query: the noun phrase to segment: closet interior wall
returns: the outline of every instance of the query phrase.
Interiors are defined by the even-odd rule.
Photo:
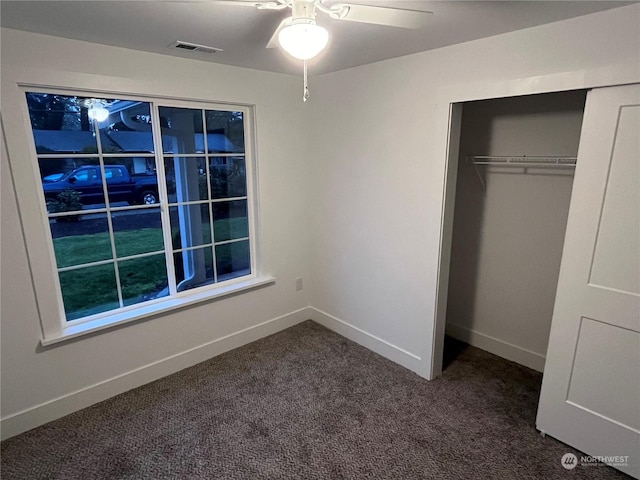
[[[506,156],[577,156],[586,90],[464,103],[463,108],[456,192],[448,297],[446,330],[448,335],[539,371],[543,371],[573,181],[573,168],[566,169],[474,166],[467,157],[477,155]]]

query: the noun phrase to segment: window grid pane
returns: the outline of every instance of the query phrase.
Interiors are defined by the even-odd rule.
[[[252,273],[247,266],[250,259],[248,228],[237,230],[216,226],[216,214],[223,202],[247,201],[246,178],[242,177],[242,196],[228,189],[216,193],[212,190],[213,166],[245,162],[244,115],[240,112],[171,107],[178,115],[192,114],[193,145],[185,150],[175,149],[180,143],[166,141],[157,112],[164,107],[156,107],[150,102],[127,101],[134,109],[125,116],[128,122],[151,126],[143,136],[121,125],[109,130],[95,119],[87,118],[89,98],[58,95],[57,102],[77,102],[64,115],[63,126],[55,126],[38,133],[32,115],[32,126],[43,183],[56,183],[68,170],[74,178],[71,183],[81,194],[81,202],[73,195],[60,199],[54,189],[49,188],[58,204],[48,215],[67,321],[79,320],[177,293],[166,273],[176,270],[176,256],[184,256],[191,264],[195,258],[203,264],[189,267],[195,275],[182,289],[198,288]],[[119,190],[134,173],[156,178],[154,202],[158,201],[158,193],[169,206],[187,211],[199,205],[196,226],[201,225],[202,239],[186,246],[166,244],[171,209],[160,209],[158,205],[140,205]],[[197,197],[180,197],[169,204],[166,161],[199,161],[198,174],[204,178]],[[38,120],[43,123],[47,114],[40,110]],[[91,288],[98,281],[102,281],[104,289]],[[177,233],[182,237],[185,233],[183,221]],[[223,264],[226,272],[220,278],[218,270]],[[107,98],[107,104],[122,101]],[[150,295],[138,288],[143,283],[142,290],[153,290]],[[224,253],[224,258],[217,259],[218,252]],[[84,133],[73,133],[77,127]],[[92,192],[80,186],[95,188]],[[90,280],[94,274],[101,280]],[[154,272],[149,278],[144,271]],[[233,252],[240,256],[233,260]]]
[[[207,113],[215,116],[215,112],[202,110],[160,107],[160,116],[166,113],[165,124],[173,126],[181,125],[182,132],[177,131],[174,137],[167,136],[167,141],[163,141],[163,148],[168,144],[172,145],[169,151],[163,151],[166,182],[168,192],[169,208],[171,223],[173,256],[176,279],[179,289],[188,284],[185,269],[189,270],[197,255],[198,247],[211,247],[214,284],[219,281],[217,269],[219,263],[216,259],[216,245],[221,244],[216,239],[217,230],[214,215],[215,204],[229,196],[217,191],[215,195],[212,189],[213,174],[212,165],[215,158],[223,158],[222,165],[226,164],[230,153],[221,157],[220,150],[244,152],[244,131],[240,136],[242,143],[239,149],[228,147],[232,144],[217,132],[208,132],[207,127]],[[197,162],[206,157],[204,165],[206,184],[204,189],[201,183],[202,164],[198,163],[197,174],[192,162],[190,168],[188,161],[191,157]],[[234,191],[236,197],[242,196],[242,200],[246,200],[246,178],[242,178],[243,187]],[[202,124],[201,147],[198,143],[198,133],[200,120]],[[194,205],[201,205],[200,216],[195,210]],[[195,192],[195,178],[198,174],[198,188]],[[180,188],[186,188],[194,192],[180,192]],[[189,127],[193,124],[193,134],[189,134]],[[238,154],[234,157],[244,159],[244,154]],[[228,174],[222,181],[223,185],[227,183]],[[209,212],[204,213],[205,203]],[[170,166],[174,167],[172,171],[166,170]],[[195,138],[195,147],[190,146]],[[214,141],[216,145],[210,145],[209,141]],[[206,152],[202,158],[201,152]],[[221,240],[228,241],[229,237]]]
[[[106,214],[89,215],[96,218],[82,220],[82,226],[80,220],[68,216],[51,219],[49,223],[53,243],[57,266],[61,268],[93,263],[113,259],[112,254],[110,238],[108,234],[108,226]]]
[[[114,263],[93,267],[88,267],[59,273],[62,294],[64,301],[64,307],[68,321],[78,319],[83,317],[116,309],[120,306],[120,299],[117,293]]]
[[[167,279],[166,260],[164,256],[164,251],[157,255],[150,255],[127,260],[119,260],[118,264],[121,277],[124,307],[144,302],[150,300],[167,296],[169,293],[167,286]]]
[[[149,185],[157,197],[157,187],[153,187],[155,171],[155,156],[151,130],[147,129],[145,133],[135,129],[136,124],[149,123],[151,119],[150,104],[143,102],[125,102],[117,100],[105,100],[111,104],[120,104],[118,116],[126,125],[106,121],[107,127],[90,118],[86,98],[41,94],[27,94],[28,101],[50,98],[57,105],[62,105],[57,112],[30,109],[35,143],[40,146],[38,158],[45,196],[48,200],[49,222],[68,321],[124,306],[119,270],[122,261],[148,263],[150,257],[164,258],[165,248],[162,238],[158,236],[158,222],[159,208],[147,209],[136,206],[135,189]],[[89,286],[68,280],[74,278],[86,279],[82,272],[101,272],[110,271],[111,300],[93,312],[92,307],[79,315],[77,306],[84,301],[83,289],[100,291],[100,277],[93,282],[87,279]],[[92,298],[86,298],[86,305],[92,305]],[[134,178],[134,174],[147,176]],[[45,130],[35,130],[41,125]]]

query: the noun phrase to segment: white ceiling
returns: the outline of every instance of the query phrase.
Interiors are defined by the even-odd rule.
[[[282,18],[290,15],[290,11],[267,11],[245,6],[224,6],[205,0],[183,1],[139,0],[135,1],[101,0],[67,1],[19,1],[1,0],[0,24],[5,27],[86,41],[270,71],[296,74],[300,72],[301,62],[293,59],[279,49],[265,49],[266,44]],[[316,19],[330,31],[330,45],[322,54],[310,62],[310,70],[316,74],[329,72],[553,22],[635,3],[627,1],[498,1],[354,0],[353,3],[426,10],[434,13],[425,28],[413,30],[333,20],[322,14]],[[167,48],[177,40],[223,48],[223,52],[210,55]]]

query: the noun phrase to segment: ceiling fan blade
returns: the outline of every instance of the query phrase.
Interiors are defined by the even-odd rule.
[[[349,21],[414,29],[424,26],[433,12],[366,5],[352,4],[333,4],[330,9],[337,13],[331,16],[336,19]]]
[[[283,19],[275,30],[272,36],[266,46],[266,48],[278,48],[279,46],[278,35],[281,29],[288,24],[289,24],[292,19],[293,18],[290,17]]]
[[[256,8],[258,4],[267,3],[276,3],[274,2],[262,2],[259,0],[139,0],[144,1],[149,3],[154,2],[162,3],[199,4],[210,4],[227,6],[246,6]]]
[[[255,8],[262,4],[269,4],[273,3],[275,6],[277,2],[254,0],[195,0],[196,1],[200,1],[203,3],[210,3],[215,5],[236,6],[246,6]],[[194,0],[190,0],[186,3],[188,3]]]

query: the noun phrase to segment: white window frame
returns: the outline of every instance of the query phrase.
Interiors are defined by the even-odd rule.
[[[24,133],[30,160],[28,167],[24,163],[15,168],[15,148],[8,144],[16,191],[24,184],[28,192],[18,192],[19,205],[23,205],[27,195],[37,196],[40,222],[32,228],[27,228],[23,217],[23,226],[42,329],[41,345],[45,346],[127,323],[155,316],[202,302],[209,301],[275,283],[275,279],[262,273],[260,269],[257,169],[255,146],[255,109],[254,105],[220,103],[207,100],[170,97],[158,95],[127,93],[115,89],[110,91],[99,91],[78,87],[58,87],[18,83],[20,105],[13,105],[23,112],[23,119],[2,120],[7,131],[18,134]],[[52,238],[49,226],[49,218],[41,185],[38,158],[35,145],[26,98],[27,92],[142,101],[150,103],[153,122],[154,153],[158,178],[158,186],[167,261],[167,274],[171,285],[173,272],[171,236],[168,215],[166,184],[163,167],[159,168],[160,161],[164,164],[159,125],[158,110],[159,106],[243,112],[244,127],[247,204],[251,274],[244,276],[176,293],[175,288],[169,296],[70,321],[66,321]],[[205,153],[199,157],[225,156]],[[119,156],[128,157],[137,155],[125,153]],[[15,131],[22,124],[22,132]]]

